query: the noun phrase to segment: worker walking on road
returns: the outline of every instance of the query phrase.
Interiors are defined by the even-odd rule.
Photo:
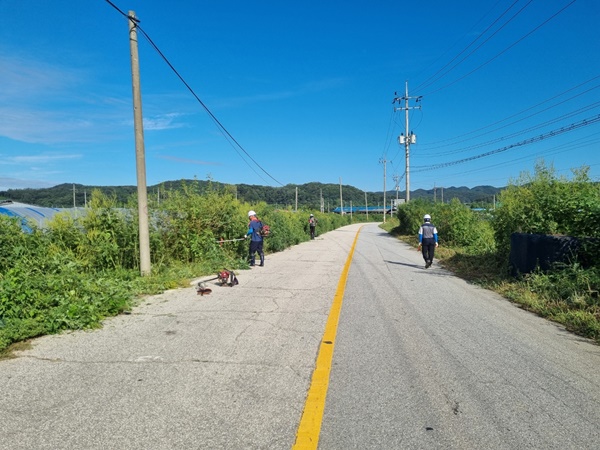
[[[418,232],[419,242],[419,250],[421,250],[425,263],[425,268],[429,268],[432,264],[435,250],[438,246],[438,233],[436,227],[431,222],[431,217],[429,214],[425,214],[423,218],[424,222],[420,227]]]
[[[247,213],[250,220],[248,227],[248,230],[244,238],[250,237],[251,238],[249,246],[249,262],[250,266],[255,266],[255,254],[258,253],[260,258],[260,262],[259,266],[264,266],[263,237],[261,233],[263,226],[262,222],[257,217],[256,213],[252,210]]]

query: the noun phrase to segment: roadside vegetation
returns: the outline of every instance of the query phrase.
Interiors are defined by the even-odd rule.
[[[534,174],[524,174],[500,193],[498,206],[481,211],[474,211],[454,199],[449,203],[436,203],[416,200],[401,206],[395,220],[385,224],[386,229],[416,247],[418,229],[424,214],[430,213],[439,233],[440,246],[435,252],[444,267],[473,283],[495,291],[526,309],[565,326],[568,330],[600,342],[600,185],[590,180],[587,168],[575,170],[571,178],[557,177],[552,168],[546,167],[542,161],[537,166]],[[544,272],[540,270],[514,277],[509,271],[510,236],[513,232],[571,236],[581,238],[588,238],[584,261],[574,257],[569,264],[557,264],[552,270]]]
[[[149,199],[152,272],[150,276],[140,277],[139,261],[137,206],[133,194],[124,209],[117,197],[94,190],[83,214],[76,217],[66,214],[58,215],[43,229],[34,228],[31,233],[24,233],[18,220],[0,215],[0,357],[10,354],[11,346],[37,336],[64,331],[99,327],[105,318],[128,311],[145,296],[180,287],[188,287],[191,279],[213,274],[222,269],[247,269],[247,242],[239,240],[247,230],[247,210],[255,210],[262,221],[271,227],[271,234],[265,241],[265,253],[277,252],[309,239],[308,216],[312,212],[318,219],[317,233],[322,234],[356,221],[366,221],[366,216],[330,214],[308,209],[296,212],[290,209],[277,209],[265,203],[248,203],[237,199],[234,190],[222,185],[202,187],[196,182],[188,182]],[[474,211],[456,199],[445,204],[418,199],[400,207],[397,216],[385,223],[383,227],[416,247],[418,228],[425,213],[431,214],[439,231],[440,245],[436,255],[448,269],[470,281],[496,291],[527,309],[564,325],[571,331],[600,342],[600,225],[600,185],[591,181],[585,168],[574,172],[572,179],[559,178],[541,163],[533,176],[526,174],[502,191],[496,209]],[[509,275],[510,234],[517,231],[526,233],[559,234],[596,239],[596,248],[589,248],[586,264],[576,260],[548,272],[537,271],[516,278]],[[381,216],[369,214],[369,221],[381,221]]]
[[[8,353],[11,345],[34,337],[63,331],[99,327],[103,319],[130,310],[143,296],[159,293],[165,290],[189,285],[190,279],[214,274],[223,269],[233,270],[247,268],[248,241],[240,240],[247,231],[247,211],[256,210],[259,218],[272,229],[265,241],[265,253],[277,252],[309,239],[308,216],[312,212],[318,220],[317,232],[322,234],[350,223],[350,215],[325,214],[312,210],[293,211],[288,209],[278,210],[264,203],[250,204],[237,200],[232,190],[222,186],[203,188],[196,182],[187,182],[176,190],[161,192],[161,197],[149,198],[152,271],[150,276],[140,277],[139,264],[138,227],[136,197],[132,195],[125,209],[117,197],[94,191],[83,215],[75,217],[64,213],[53,218],[44,229],[33,228],[31,233],[23,232],[20,221],[0,214],[0,355]],[[380,220],[381,216],[370,215],[371,220]]]

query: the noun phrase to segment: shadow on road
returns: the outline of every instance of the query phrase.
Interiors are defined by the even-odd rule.
[[[403,262],[385,260],[386,263],[394,264],[399,265],[421,269],[425,270],[424,269],[424,264],[420,265],[407,263],[401,263]]]

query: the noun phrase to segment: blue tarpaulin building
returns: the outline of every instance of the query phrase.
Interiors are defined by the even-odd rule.
[[[341,211],[344,214],[364,214],[368,213],[379,214],[384,214],[384,208],[381,206],[369,206],[371,207],[360,206],[346,207],[346,206],[342,208],[338,207],[330,211],[339,215]],[[385,208],[386,214],[388,214],[391,212],[391,207]]]
[[[83,208],[54,208],[44,207],[9,201],[0,202],[0,214],[20,219],[23,230],[27,232],[32,232],[32,226],[36,226],[40,228],[45,228],[46,222],[59,213],[64,212],[68,212],[72,214],[79,214]]]

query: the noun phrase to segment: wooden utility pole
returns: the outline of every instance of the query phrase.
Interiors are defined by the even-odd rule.
[[[142,276],[150,275],[151,271],[150,255],[149,234],[148,208],[145,157],[143,126],[143,121],[139,67],[137,28],[138,19],[137,21],[134,11],[129,11],[128,15],[129,19],[129,33],[132,77],[133,106],[134,118],[135,140],[137,180],[139,227],[140,269]]]

